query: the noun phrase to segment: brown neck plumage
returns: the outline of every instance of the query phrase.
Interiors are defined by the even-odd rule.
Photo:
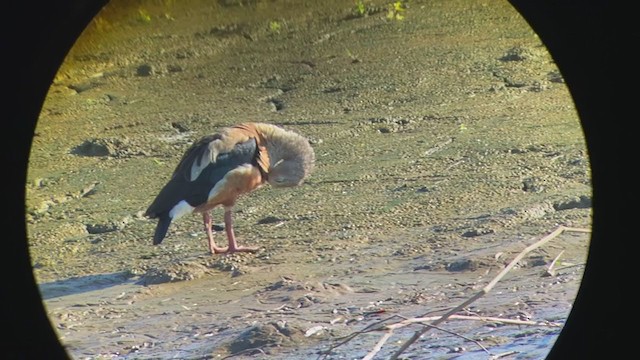
[[[298,185],[307,177],[314,167],[315,157],[314,152],[307,139],[297,133],[283,129],[274,125],[263,123],[252,123],[246,125],[254,128],[261,138],[258,143],[259,146],[263,145],[266,150],[266,160],[269,165],[266,172],[268,175],[268,181],[273,185],[278,178],[288,185]]]

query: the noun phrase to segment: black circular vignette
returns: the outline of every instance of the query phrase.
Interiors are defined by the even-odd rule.
[[[25,1],[8,2],[5,6],[4,18],[1,23],[0,40],[4,76],[3,81],[5,89],[2,99],[3,119],[2,163],[10,183],[10,188],[4,191],[3,228],[10,230],[4,241],[9,248],[4,251],[3,273],[7,275],[8,285],[2,286],[2,323],[4,327],[0,359],[69,359],[49,322],[32,271],[26,235],[25,208],[25,187],[29,152],[36,123],[48,90],[67,53],[85,28],[108,0],[62,0],[37,2]]]
[[[585,134],[592,170],[593,200],[593,230],[586,269],[579,292],[566,324],[548,356],[549,359],[577,359],[600,358],[600,353],[611,357],[616,348],[622,348],[622,320],[610,315],[622,308],[622,287],[618,286],[620,273],[614,263],[619,261],[623,227],[617,200],[622,198],[621,174],[615,159],[619,152],[616,146],[626,125],[615,126],[616,111],[630,110],[631,103],[624,103],[614,92],[636,69],[622,67],[612,54],[619,53],[617,16],[625,10],[604,1],[586,2],[509,0],[536,32],[554,59],[568,86],[578,111]],[[5,229],[10,229],[5,241],[10,245],[2,265],[9,282],[2,290],[4,322],[7,335],[2,336],[2,359],[61,359],[68,358],[48,320],[33,275],[27,246],[24,205],[27,162],[34,129],[48,89],[65,56],[82,31],[108,0],[64,0],[39,3],[19,2],[10,5],[3,25],[1,42],[5,77],[4,113],[3,165],[9,174],[10,189],[4,191],[7,201],[2,219]]]
[[[585,135],[592,170],[593,210],[592,233],[586,267],[578,293],[566,323],[547,359],[565,359],[618,358],[613,354],[625,347],[622,343],[623,325],[611,316],[612,312],[622,309],[623,288],[618,264],[622,263],[619,242],[626,240],[621,235],[623,230],[622,213],[618,203],[622,197],[621,175],[618,167],[619,145],[622,141],[620,129],[615,120],[622,118],[617,111],[625,112],[622,97],[617,96],[617,90],[625,88],[621,84],[635,69],[626,68],[616,60],[615,54],[620,52],[619,15],[624,11],[618,5],[604,1],[578,3],[569,2],[510,0],[512,4],[528,22],[549,50],[565,80],[575,104]]]

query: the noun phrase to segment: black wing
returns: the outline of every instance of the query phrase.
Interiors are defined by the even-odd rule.
[[[258,155],[256,139],[252,138],[242,143],[237,143],[231,151],[218,154],[215,162],[209,164],[203,168],[195,179],[191,179],[191,168],[195,161],[202,162],[208,153],[209,143],[217,138],[207,137],[194,144],[183,157],[169,182],[165,185],[147,211],[146,215],[152,218],[160,217],[164,213],[168,213],[175,205],[184,200],[194,207],[206,202],[210,191],[228,172],[243,164],[255,164]]]

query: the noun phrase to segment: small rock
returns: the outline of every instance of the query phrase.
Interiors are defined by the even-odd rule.
[[[413,268],[413,271],[428,270],[433,270],[434,268],[434,266],[432,265],[420,265]]]
[[[67,87],[73,90],[77,93],[80,93],[91,89],[96,87],[100,85],[99,83],[91,82],[84,82],[86,83],[76,84],[72,84]]]
[[[258,220],[257,224],[270,224],[277,223],[283,221],[283,219],[275,217],[276,216],[268,216]]]
[[[571,199],[558,202],[553,204],[553,208],[557,211],[567,210],[572,209],[590,208],[592,202],[590,196],[582,195],[578,197]]]
[[[321,332],[324,330],[324,327],[320,325],[318,325],[310,328],[306,331],[304,335],[305,337],[309,337]]]
[[[81,198],[90,196],[95,194],[97,190],[96,187],[99,183],[97,180],[86,187],[79,191],[77,195],[78,198]]]
[[[277,99],[275,99],[271,98],[273,99],[268,99],[267,102],[269,104],[272,106],[272,111],[280,111],[284,109],[285,108],[285,104],[284,101]]]
[[[526,192],[538,193],[543,192],[545,188],[543,184],[544,182],[545,181],[537,178],[528,178],[523,180],[523,183],[522,190]]]
[[[470,271],[475,271],[478,267],[478,265],[476,261],[469,259],[460,259],[462,260],[458,260],[451,263],[446,266],[446,270],[451,272]]]
[[[504,56],[499,59],[504,62],[513,61],[522,61],[532,59],[538,57],[530,49],[520,46],[516,46],[509,49]]]
[[[463,233],[461,236],[466,237],[475,237],[493,233],[495,232],[495,230],[488,228],[474,228]]]
[[[179,72],[183,71],[183,68],[179,65],[173,64],[169,64],[171,65],[167,65],[167,71],[171,73]]]
[[[107,145],[99,142],[95,139],[91,139],[85,141],[81,144],[75,147],[72,151],[73,154],[83,156],[106,156],[110,155],[110,151]]]
[[[227,346],[231,354],[235,354],[250,349],[270,347],[280,347],[285,346],[296,347],[305,341],[305,332],[300,328],[284,322],[271,322],[264,325],[254,326],[241,334]]]
[[[126,217],[121,220],[105,224],[87,224],[86,229],[89,234],[99,234],[116,231],[123,230],[126,226],[131,220],[131,217]]]
[[[45,180],[42,178],[37,178],[32,181],[32,186],[36,188],[41,188],[45,186],[46,186]]]
[[[190,131],[190,128],[185,124],[181,122],[172,122],[171,125],[174,128],[179,132],[182,133]]]
[[[145,150],[140,148],[132,141],[125,137],[120,138],[93,138],[85,140],[83,143],[71,149],[70,153],[78,156],[99,157],[104,157],[106,156],[118,158],[129,158],[135,156],[141,156],[148,155]]]
[[[212,230],[215,231],[223,231],[225,228],[224,223],[221,223],[217,224],[213,224],[212,226]]]
[[[559,71],[553,71],[548,73],[547,78],[550,82],[557,83],[563,83],[565,82],[564,79]]]
[[[153,75],[155,72],[153,67],[149,64],[141,64],[136,70],[136,75],[138,76],[142,76],[144,77]]]
[[[86,224],[86,229],[89,234],[99,234],[116,231],[119,229],[113,224]]]

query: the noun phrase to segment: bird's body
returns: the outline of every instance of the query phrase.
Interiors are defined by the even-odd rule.
[[[262,123],[245,123],[222,129],[218,133],[204,137],[192,145],[183,156],[170,179],[146,211],[146,216],[159,219],[153,239],[153,244],[160,244],[165,237],[171,222],[188,213],[202,213],[210,253],[220,253],[242,251],[253,251],[257,248],[238,246],[233,231],[231,215],[233,207],[240,195],[248,193],[267,183],[275,187],[288,187],[300,185],[314,166],[315,155],[308,141],[302,136],[274,125]],[[225,207],[225,228],[229,244],[225,248],[216,246],[211,229],[210,210],[220,205]]]

